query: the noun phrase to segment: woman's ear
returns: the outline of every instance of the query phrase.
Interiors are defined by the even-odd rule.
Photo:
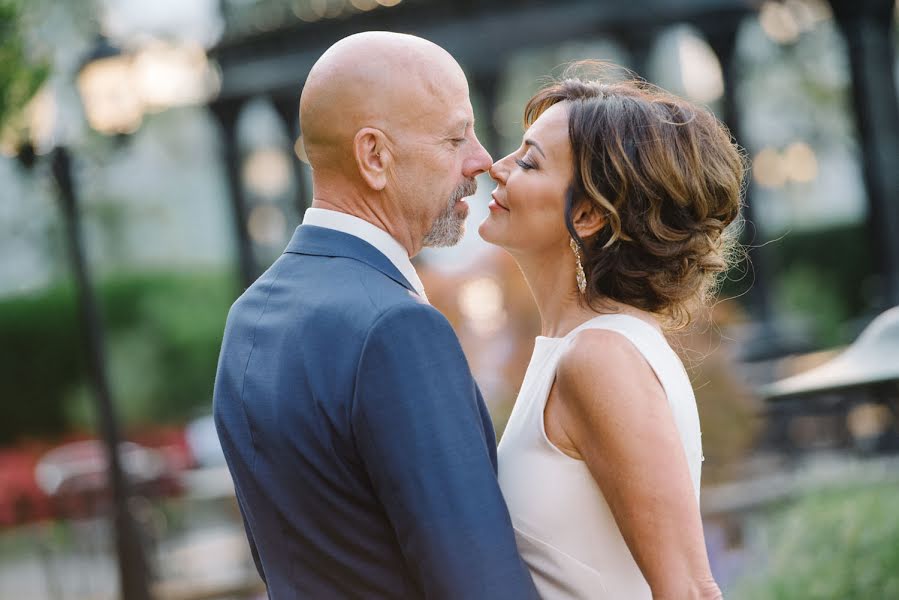
[[[572,220],[575,230],[582,239],[586,239],[591,237],[604,227],[607,221],[604,215],[601,214],[599,209],[594,202],[587,200],[581,200],[572,211]]]
[[[356,134],[353,141],[354,157],[361,176],[368,186],[377,191],[383,190],[387,182],[387,168],[390,161],[390,156],[386,149],[385,137],[382,131],[374,128],[362,128]]]

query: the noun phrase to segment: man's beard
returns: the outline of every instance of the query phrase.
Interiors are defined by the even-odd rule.
[[[465,216],[461,216],[456,213],[455,206],[458,201],[475,193],[477,188],[476,180],[472,178],[467,180],[454,191],[445,210],[434,222],[430,230],[423,239],[423,246],[430,247],[447,247],[454,246],[460,242],[464,234],[465,226]]]

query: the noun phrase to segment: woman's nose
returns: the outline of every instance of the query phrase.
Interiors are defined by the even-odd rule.
[[[488,172],[491,178],[500,183],[505,183],[505,171],[502,167],[503,159],[501,159],[492,164]]]

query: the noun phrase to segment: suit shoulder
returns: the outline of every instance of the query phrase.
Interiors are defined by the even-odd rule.
[[[339,261],[329,275],[332,279],[332,284],[341,289],[340,300],[343,302],[368,305],[375,316],[397,305],[407,305],[424,304],[419,296],[390,277],[366,264],[353,259],[340,257],[331,260]]]
[[[388,305],[382,306],[372,323],[371,332],[387,333],[385,334],[408,332],[418,335],[450,334],[456,337],[451,325],[444,315],[431,305],[416,298],[397,302]]]

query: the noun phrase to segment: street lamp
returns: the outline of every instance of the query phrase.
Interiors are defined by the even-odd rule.
[[[67,147],[61,146],[53,150],[51,157],[52,172],[59,191],[59,197],[64,219],[67,245],[77,289],[80,320],[84,328],[84,340],[90,380],[94,393],[102,438],[107,456],[109,484],[112,500],[114,527],[122,597],[131,600],[149,600],[147,564],[136,524],[128,508],[129,489],[122,467],[118,451],[120,436],[106,369],[105,338],[101,313],[92,287],[85,257],[78,217],[78,199],[71,172],[71,160]]]
[[[88,122],[94,130],[107,135],[131,134],[140,127],[145,113],[204,101],[217,90],[218,81],[215,73],[210,69],[203,48],[191,43],[171,44],[159,41],[149,43],[132,54],[124,52],[101,38],[82,64],[77,76],[77,85]],[[129,509],[130,490],[119,456],[121,436],[107,378],[103,324],[90,281],[78,221],[77,196],[71,173],[71,159],[65,147],[58,147],[53,154],[53,173],[59,188],[66,227],[70,255],[78,289],[81,319],[86,329],[85,338],[101,431],[109,465],[109,486],[111,491],[122,597],[127,600],[149,600],[149,579],[146,558],[136,523]]]
[[[78,220],[78,198],[72,176],[71,159],[67,149],[62,146],[55,149],[52,156],[52,172],[57,183],[65,222],[67,243],[78,292],[80,317],[85,329],[85,345],[102,438],[108,462],[108,483],[112,498],[113,519],[122,597],[129,600],[150,600],[147,562],[137,525],[129,508],[130,489],[121,462],[119,451],[121,438],[106,369],[105,336],[101,314],[91,283]],[[83,63],[78,75],[78,87],[86,115],[91,126],[104,134],[123,134],[135,131],[141,122],[143,110],[130,85],[130,58],[102,40]]]
[[[65,228],[65,239],[76,285],[80,321],[84,328],[84,346],[108,468],[108,483],[112,498],[115,539],[119,568],[121,597],[127,600],[150,600],[148,565],[137,525],[129,509],[130,489],[119,454],[121,438],[106,369],[105,336],[100,309],[92,287],[80,228],[77,190],[72,174],[72,159],[68,147],[57,138],[56,107],[49,96],[43,104],[33,106],[30,112],[32,140],[20,149],[19,156],[23,164],[30,168],[37,154],[49,153],[51,172],[56,184]],[[197,45],[152,43],[138,50],[136,55],[123,52],[101,38],[81,65],[77,74],[77,86],[87,120],[94,130],[107,135],[131,134],[140,127],[145,112],[156,112],[172,106],[201,103],[218,90],[218,74],[210,69],[204,51]]]
[[[139,128],[146,113],[162,111],[172,107],[203,103],[212,95],[217,93],[220,82],[217,72],[210,68],[205,52],[199,44],[188,42],[167,42],[155,39],[129,54],[111,45],[101,37],[96,46],[84,62],[78,74],[77,84],[88,122],[94,130],[108,135],[133,133]]]
[[[119,564],[121,596],[129,600],[150,600],[146,559],[137,527],[128,508],[128,487],[119,455],[120,438],[106,370],[105,343],[101,314],[92,286],[85,256],[79,217],[77,190],[72,174],[72,161],[65,135],[60,135],[64,128],[58,114],[58,108],[51,88],[47,85],[26,109],[31,139],[19,148],[18,157],[26,168],[32,167],[38,155],[48,154],[51,174],[56,184],[64,226],[65,241],[76,286],[79,321],[83,328],[83,350],[88,368],[88,377],[95,401],[108,473],[108,483],[112,501],[116,551]],[[108,61],[116,54],[101,44],[88,58],[79,74],[86,77],[85,86],[79,85],[79,89],[99,90],[97,76],[110,64],[96,65],[93,60]],[[111,127],[113,118],[123,116],[110,108],[116,105],[107,100],[105,111],[96,112],[96,106],[89,106],[95,115],[103,114],[104,131],[122,133],[128,130],[124,127]],[[86,105],[99,94],[82,96]],[[117,69],[109,69],[106,73],[115,73]]]

